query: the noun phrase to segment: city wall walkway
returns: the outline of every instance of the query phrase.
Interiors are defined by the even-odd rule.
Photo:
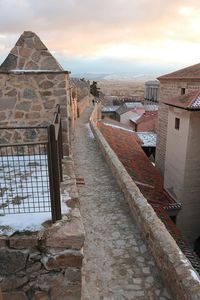
[[[75,137],[73,144],[73,151],[74,155],[76,176],[84,179],[86,184],[79,187],[81,207],[81,213],[86,233],[84,252],[83,275],[82,300],[130,300],[134,299],[147,300],[149,299],[154,300],[159,299],[161,300],[172,299],[169,295],[151,255],[147,249],[137,228],[132,217],[129,213],[129,209],[117,184],[104,160],[96,142],[89,129],[89,117],[92,111],[89,107],[76,122]]]

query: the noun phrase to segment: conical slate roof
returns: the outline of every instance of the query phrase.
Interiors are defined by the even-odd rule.
[[[25,31],[20,37],[14,47],[9,54],[0,67],[0,71],[4,71],[7,72],[15,70],[39,70],[37,71],[44,70],[63,71],[63,69],[52,55],[47,48],[42,42],[38,36],[33,32],[29,31]]]

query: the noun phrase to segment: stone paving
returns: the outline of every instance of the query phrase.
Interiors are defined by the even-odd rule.
[[[76,124],[75,139],[73,143],[76,176],[85,178],[85,184],[79,187],[81,207],[81,211],[86,233],[86,237],[84,249],[83,281],[82,294],[82,300],[130,300],[134,299],[147,300],[163,300],[172,299],[167,291],[152,257],[147,249],[135,224],[133,219],[129,213],[129,209],[113,177],[102,156],[97,144],[91,134],[88,128],[88,119],[91,112],[91,108],[86,110]]]

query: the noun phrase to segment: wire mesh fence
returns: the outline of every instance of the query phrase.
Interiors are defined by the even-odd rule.
[[[47,143],[39,143],[41,144],[11,145],[0,146],[0,214],[10,214],[42,212],[51,211],[51,204],[50,193],[47,148]]]
[[[61,219],[60,186],[62,179],[62,161],[63,155],[62,146],[62,130],[60,112],[60,107],[57,105],[52,122],[48,127],[20,127],[0,128],[0,215],[11,214],[29,213],[52,212],[52,222]]]

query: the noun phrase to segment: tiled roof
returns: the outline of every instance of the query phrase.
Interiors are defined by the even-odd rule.
[[[135,112],[134,111],[130,118],[130,121],[134,122],[132,123],[137,123],[137,122],[141,117],[141,115]]]
[[[132,127],[129,126],[121,123],[120,122],[115,120],[108,117],[106,117],[103,119],[103,123],[108,126],[110,126],[114,128],[120,129],[125,131],[130,132],[130,134],[134,135],[134,136],[139,144],[140,144],[144,143],[142,141],[137,134],[132,128]]]
[[[159,105],[155,104],[145,104],[144,107],[145,111],[158,111]]]
[[[151,163],[138,142],[134,134],[129,131],[122,130],[118,127],[110,126],[103,122],[99,122],[98,125],[101,131],[113,150],[118,156],[120,160],[123,164],[134,181],[137,181],[137,184],[143,194],[148,201],[155,201],[159,202],[161,206],[166,207],[172,203],[176,203],[168,194],[163,192],[163,180],[159,172]]]
[[[138,137],[139,135],[140,140],[142,140],[142,146],[147,147],[156,147],[156,140],[157,134],[156,134],[152,132],[137,132]]]
[[[180,248],[189,260],[195,269],[200,273],[200,258],[194,253],[192,248],[184,238],[179,230],[167,214],[167,211],[180,209],[180,205],[171,198],[167,192],[163,190],[163,179],[158,171],[150,162],[135,137],[131,132],[120,129],[116,127],[108,126],[102,121],[97,124],[101,132],[126,169],[144,196],[151,205],[172,236],[175,240]]]
[[[158,76],[158,80],[169,79],[200,79],[200,63],[199,63],[179,70],[159,77]]]
[[[186,109],[193,110],[200,109],[200,90],[196,91],[195,91],[182,95],[178,96],[168,100],[165,100],[164,103],[169,105],[178,107]]]
[[[147,111],[141,115],[140,118],[138,118],[135,122],[137,124],[138,124],[150,119],[154,119],[157,118],[158,114],[158,111]],[[134,122],[132,119],[130,119],[130,120]]]
[[[117,106],[115,105],[113,106],[103,106],[102,108],[102,112],[114,112],[121,106]]]
[[[143,104],[140,102],[126,102],[128,103],[123,103],[116,111],[119,115],[123,114],[128,111],[133,110],[131,109],[143,108]]]

